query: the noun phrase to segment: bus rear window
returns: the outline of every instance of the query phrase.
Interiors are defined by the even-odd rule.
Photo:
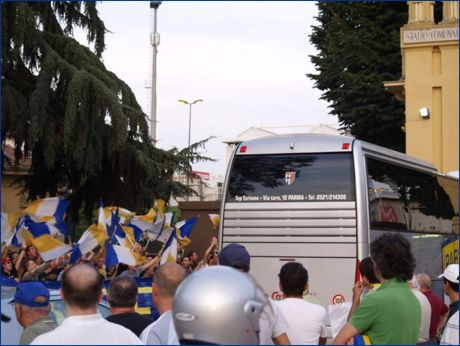
[[[312,201],[317,202],[322,201],[326,202],[335,201],[355,201],[353,173],[353,162],[351,153],[322,153],[320,154],[283,154],[261,155],[236,155],[230,175],[227,197],[227,202],[299,202]]]

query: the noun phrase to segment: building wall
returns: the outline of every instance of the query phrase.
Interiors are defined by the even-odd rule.
[[[205,251],[208,247],[213,236],[218,237],[218,230],[214,230],[208,214],[219,214],[221,202],[219,201],[213,201],[211,202],[179,202],[179,207],[181,211],[181,219],[186,219],[197,215],[201,215],[190,236],[191,241],[192,241],[190,245],[186,247],[185,251],[186,255],[190,251],[197,251],[200,259],[202,258]]]
[[[416,2],[409,2],[409,23],[401,29],[401,45],[403,57],[403,71],[405,83],[406,123],[406,153],[433,163],[442,172],[458,171],[459,115],[458,111],[459,107],[458,97],[459,93],[458,46],[458,7],[444,12],[444,20],[436,25],[433,20],[433,2]],[[420,108],[428,107],[430,114],[429,118],[423,118],[420,114]],[[443,6],[455,7],[455,4],[444,3]]]

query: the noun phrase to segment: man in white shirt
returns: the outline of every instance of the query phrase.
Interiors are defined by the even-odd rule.
[[[279,275],[279,286],[284,295],[284,299],[275,303],[280,309],[288,324],[287,334],[292,344],[315,345],[322,345],[326,343],[327,335],[327,314],[325,308],[320,305],[308,302],[303,299],[303,292],[308,289],[308,273],[301,263],[295,262],[289,262],[282,266]]]
[[[63,321],[61,325],[52,331],[39,336],[32,341],[31,345],[61,345],[65,344],[80,345],[93,345],[126,344],[138,345],[142,344],[139,338],[130,330],[122,326],[106,321],[97,310],[97,304],[101,300],[103,283],[102,277],[94,266],[87,264],[79,264],[74,266],[64,273],[61,285],[61,295],[64,301],[68,317]]]
[[[442,345],[459,345],[459,311],[457,310],[447,322],[446,326],[443,333],[440,343]]]
[[[174,295],[179,284],[183,281],[186,276],[186,270],[181,266],[175,263],[165,263],[156,269],[153,279],[152,288],[152,299],[160,314],[159,318],[144,329],[140,336],[141,340],[148,345],[178,345],[179,343],[173,321],[171,312],[172,308]]]
[[[431,318],[431,306],[427,297],[420,291],[420,287],[414,275],[412,279],[408,283],[409,287],[414,294],[418,300],[421,306],[421,319],[419,335],[417,342],[417,344],[427,344],[429,339],[429,334]]]

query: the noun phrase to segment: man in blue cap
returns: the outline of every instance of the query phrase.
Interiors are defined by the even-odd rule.
[[[49,316],[50,308],[49,300],[50,296],[48,289],[41,282],[27,281],[18,284],[14,300],[16,317],[18,321],[24,328],[19,344],[30,344],[37,336],[50,331],[57,327],[57,325],[53,319]]]
[[[265,305],[259,321],[260,326],[259,337],[259,344],[289,345],[290,342],[286,332],[288,328],[288,324],[277,306],[269,300],[269,304]],[[219,255],[219,265],[228,266],[236,269],[244,273],[249,273],[250,269],[250,254],[242,244],[232,243],[223,248]]]

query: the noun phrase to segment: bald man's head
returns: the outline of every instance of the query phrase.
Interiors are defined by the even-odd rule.
[[[103,281],[101,276],[94,266],[87,264],[79,264],[72,267],[63,274],[61,287],[65,302],[70,306],[72,306],[84,309],[95,306],[99,301],[103,285]]]
[[[175,263],[166,263],[157,268],[154,274],[153,280],[154,284],[158,287],[158,292],[161,297],[166,298],[173,298],[177,288],[184,279],[186,275],[185,269],[181,266]]]
[[[431,281],[430,277],[426,274],[425,273],[421,273],[416,275],[416,278],[421,290],[422,290],[426,291],[431,289]]]

